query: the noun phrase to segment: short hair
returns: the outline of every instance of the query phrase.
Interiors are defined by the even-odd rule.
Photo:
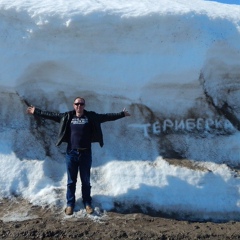
[[[82,97],[77,97],[74,99],[74,103],[76,99],[80,99],[84,101],[85,104],[85,99]]]

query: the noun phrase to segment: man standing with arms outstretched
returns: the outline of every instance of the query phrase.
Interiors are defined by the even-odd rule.
[[[76,185],[78,172],[79,172],[82,185],[82,199],[87,213],[89,214],[93,213],[91,193],[90,176],[90,172],[92,161],[91,142],[99,142],[100,146],[103,147],[103,137],[101,127],[101,123],[112,121],[131,115],[126,111],[125,107],[122,112],[118,113],[99,114],[92,111],[85,110],[85,99],[81,97],[77,97],[74,101],[73,106],[74,110],[63,113],[58,113],[46,111],[31,106],[27,108],[27,113],[31,114],[55,121],[60,123],[58,138],[56,145],[58,146],[63,142],[67,143],[66,161],[67,173],[67,192],[66,196],[67,200],[67,206],[65,210],[66,215],[72,215],[74,210]]]

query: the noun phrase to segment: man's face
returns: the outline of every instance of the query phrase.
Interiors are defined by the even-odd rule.
[[[74,101],[73,106],[75,110],[75,111],[79,113],[83,111],[85,106],[85,101],[83,99],[79,98],[78,98]]]

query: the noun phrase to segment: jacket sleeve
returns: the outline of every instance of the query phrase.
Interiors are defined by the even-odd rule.
[[[119,119],[125,117],[125,115],[123,111],[122,112],[116,113],[111,113],[101,114],[97,114],[98,119],[100,123],[103,123],[109,121],[114,121]]]
[[[63,117],[64,113],[59,113],[47,111],[44,111],[38,108],[35,108],[34,115],[37,116],[47,119],[52,120],[56,122],[60,122],[62,117]]]

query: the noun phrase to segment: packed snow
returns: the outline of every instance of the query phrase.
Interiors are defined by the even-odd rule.
[[[59,124],[25,114],[28,103],[48,111],[64,112],[72,109],[73,100],[79,95],[86,99],[86,109],[100,113],[120,112],[125,106],[132,116],[103,124],[104,147],[93,144],[93,163],[91,177],[93,206],[104,211],[132,212],[138,209],[145,213],[156,213],[188,219],[223,221],[240,220],[240,179],[239,175],[240,149],[240,1],[181,0],[140,0],[110,0],[58,1],[0,0],[0,144],[0,199],[21,197],[35,205],[65,208],[66,183],[65,156],[66,145],[55,146]],[[83,211],[79,179],[76,195],[78,199],[74,216]],[[5,221],[27,219],[21,214],[10,215],[1,212],[0,218]]]

